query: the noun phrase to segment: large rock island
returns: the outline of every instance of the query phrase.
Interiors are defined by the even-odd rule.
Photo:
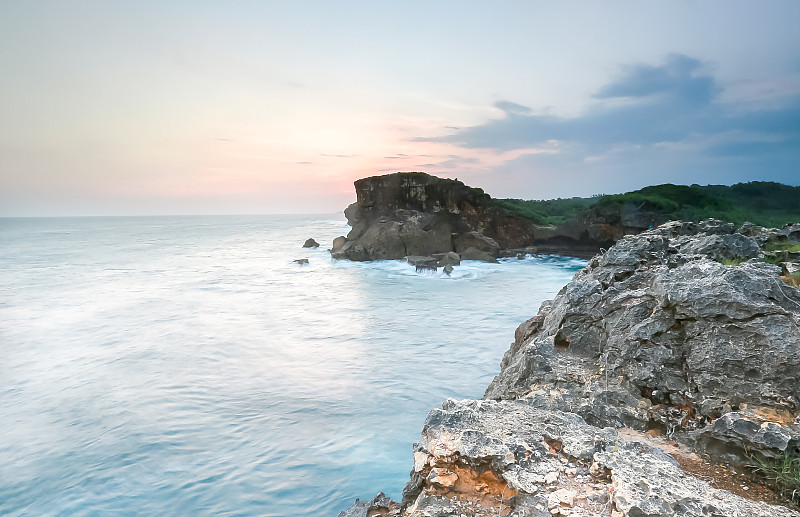
[[[387,175],[363,178],[355,182],[357,201],[345,210],[348,223],[352,228],[348,235],[335,240],[331,251],[334,258],[361,261],[402,258],[452,252],[471,257],[496,258],[505,250],[515,254],[535,245],[541,247],[541,251],[558,251],[576,255],[591,256],[603,246],[610,246],[622,233],[610,231],[607,227],[589,222],[560,229],[535,224],[529,219],[503,208],[479,188],[472,188],[457,180],[445,179],[418,172],[401,172]],[[635,228],[629,233],[637,233],[642,228]]]
[[[553,300],[544,303],[536,316],[522,324],[483,400],[449,400],[428,415],[420,442],[414,446],[412,474],[399,503],[381,495],[370,501],[358,501],[340,517],[402,516],[406,517],[479,516],[547,517],[552,515],[657,517],[671,516],[746,517],[800,516],[790,503],[800,483],[800,290],[785,283],[779,267],[764,262],[759,241],[777,233],[749,226],[736,230],[732,224],[711,220],[700,223],[673,222],[624,238],[606,252],[593,258]],[[783,240],[800,238],[786,231]]]

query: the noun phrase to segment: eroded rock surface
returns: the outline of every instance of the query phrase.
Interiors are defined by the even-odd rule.
[[[537,227],[529,220],[509,213],[495,204],[482,190],[469,187],[456,180],[444,179],[422,173],[397,173],[360,179],[355,182],[357,201],[345,210],[345,215],[352,229],[341,246],[334,246],[332,253],[333,258],[361,261],[384,259],[397,259],[412,255],[426,255],[461,251],[473,247],[497,258],[500,248],[526,247],[532,242]]]
[[[701,223],[674,222],[622,239],[607,252],[596,257],[535,316],[518,327],[514,340],[482,401],[449,401],[429,414],[419,443],[414,447],[414,467],[400,505],[385,514],[409,517],[498,515],[514,517],[560,515],[655,516],[800,516],[795,510],[742,498],[685,472],[671,455],[649,442],[631,438],[635,432],[619,434],[615,428],[646,430],[681,442],[683,448],[738,468],[755,457],[765,459],[800,456],[800,290],[781,281],[779,268],[760,261],[762,253],[750,230],[710,219]],[[794,238],[792,225],[782,229],[786,239]]]
[[[627,426],[640,429],[659,428],[670,434],[706,429],[706,423],[741,408],[765,408],[784,415],[783,423],[792,422],[797,415],[800,384],[796,366],[800,364],[800,291],[781,282],[778,267],[754,260],[761,254],[755,242],[722,222],[710,221],[698,224],[670,223],[635,236],[626,237],[604,254],[592,260],[552,301],[544,304],[537,315],[518,329],[516,340],[503,359],[501,371],[488,388],[486,398],[529,398],[541,406],[578,413],[593,425]],[[728,454],[744,454],[739,439],[728,434],[706,430],[686,437],[704,443],[701,433],[713,433],[716,452],[725,450],[725,436],[730,436]],[[769,455],[775,452],[772,442],[756,443],[747,444]],[[726,266],[708,257],[748,260],[737,266]],[[784,427],[794,441],[800,434],[800,428],[793,424]]]
[[[534,516],[625,516],[798,517],[800,513],[783,507],[752,501],[719,489],[682,471],[671,456],[645,442],[622,437],[612,428],[601,429],[587,424],[577,414],[539,408],[530,400],[503,401],[450,399],[429,414],[424,426],[420,443],[415,445],[414,468],[401,505],[386,514],[414,517],[477,515],[513,517]],[[344,515],[362,517],[371,514],[365,512]]]

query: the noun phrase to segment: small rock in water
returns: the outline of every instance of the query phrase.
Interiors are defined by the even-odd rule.
[[[304,248],[314,248],[319,247],[319,243],[318,243],[312,238],[308,238],[303,245]]]
[[[334,239],[332,245],[331,253],[340,252],[347,240],[345,236],[339,236]]]
[[[443,271],[443,272],[449,276],[453,271],[454,269],[452,265],[448,264],[444,266]]]
[[[303,258],[301,259],[295,259],[294,262],[302,265],[309,264],[309,260],[307,258]]]

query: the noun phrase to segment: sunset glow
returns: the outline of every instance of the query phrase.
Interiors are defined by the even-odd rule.
[[[300,6],[274,2],[82,2],[69,4],[31,1],[0,6],[0,115],[0,215],[334,212],[353,201],[352,182],[359,177],[401,170],[430,172],[484,187],[491,195],[542,198],[627,190],[655,183],[728,183],[753,180],[799,182],[800,36],[793,24],[800,16],[797,2],[772,2],[768,10],[747,2],[705,2],[700,5],[621,3],[612,8],[569,1],[551,5],[518,2],[496,7],[481,3],[439,4],[313,3]]]

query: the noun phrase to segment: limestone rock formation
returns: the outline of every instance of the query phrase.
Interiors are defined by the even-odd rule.
[[[544,304],[536,316],[521,326],[511,348],[502,359],[501,371],[486,391],[486,398],[528,398],[550,408],[578,413],[593,425],[626,426],[641,429],[658,428],[699,444],[713,444],[714,453],[743,462],[745,449],[739,437],[714,431],[704,423],[743,408],[765,408],[787,416],[799,414],[800,382],[796,373],[800,358],[800,291],[782,282],[777,267],[755,260],[761,252],[752,239],[734,231],[732,225],[709,221],[698,224],[673,222],[632,237],[623,238],[605,254],[592,260],[552,301]],[[746,446],[768,456],[785,450],[789,442],[778,449],[753,443]],[[708,257],[748,260],[737,266],[726,266]],[[793,442],[800,439],[800,426],[784,427]]]
[[[410,255],[426,255],[461,251],[473,246],[497,258],[500,248],[521,248],[529,245],[535,237],[536,226],[525,218],[514,215],[494,204],[489,196],[479,189],[471,188],[456,180],[444,179],[422,173],[397,173],[360,179],[355,182],[357,201],[345,210],[345,215],[352,229],[340,247],[333,245],[332,258],[358,260],[398,259]]]
[[[411,480],[404,491],[405,517],[418,517],[433,515],[475,515],[478,506],[493,515],[517,517],[555,515],[588,516],[592,515],[661,516],[796,516],[800,513],[785,508],[752,501],[713,487],[708,482],[685,474],[674,458],[645,440],[625,438],[613,429],[590,426],[575,414],[539,408],[533,401],[450,400],[429,414],[423,428],[421,442],[415,445],[414,464]],[[447,484],[436,483],[442,472],[449,472]]]
[[[552,301],[544,302],[538,314],[520,326],[483,401],[449,401],[429,414],[419,443],[414,447],[414,466],[400,506],[383,505],[380,515],[411,517],[464,515],[537,516],[561,515],[646,516],[800,516],[796,510],[754,501],[721,489],[686,471],[679,455],[636,434],[645,431],[677,440],[674,447],[738,468],[753,461],[800,457],[800,290],[781,281],[779,268],[760,261],[759,235],[768,234],[766,239],[800,239],[791,225],[776,231],[741,228],[712,219],[699,223],[672,222],[622,239],[605,253],[594,258]]]
[[[414,463],[410,481],[404,490],[402,504],[393,506],[381,493],[373,502],[358,502],[339,517],[361,517],[380,515],[411,517],[497,515],[506,517],[585,516],[644,516],[657,517],[682,516],[799,517],[800,513],[786,508],[753,501],[714,487],[706,481],[689,475],[681,469],[676,459],[645,439],[624,436],[612,428],[602,429],[589,425],[576,414],[540,408],[531,400],[502,401],[449,399],[438,409],[431,411],[424,424],[421,441],[414,448]]]
[[[788,224],[780,229],[766,228],[747,222],[741,226],[738,232],[754,239],[760,247],[769,244],[791,244],[800,242],[800,223]]]

